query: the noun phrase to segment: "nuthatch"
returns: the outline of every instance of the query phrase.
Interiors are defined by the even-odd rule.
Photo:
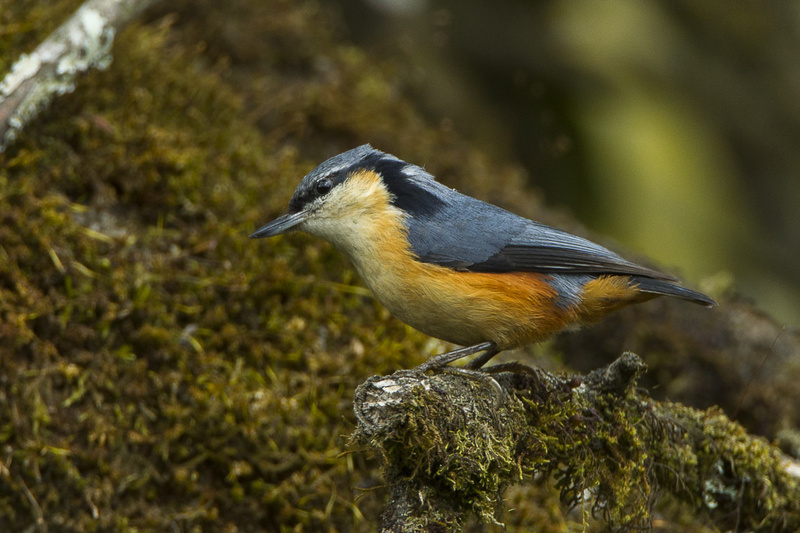
[[[538,342],[571,325],[593,322],[622,307],[666,294],[710,307],[716,304],[710,297],[675,284],[676,278],[630,262],[594,242],[519,216],[446,187],[421,168],[365,145],[328,159],[303,178],[290,200],[288,213],[256,230],[250,238],[270,237],[296,229],[325,239],[348,256],[375,297],[396,317],[421,332],[466,348],[438,355],[419,368],[438,367],[466,356],[481,353],[468,364],[467,369],[479,369],[500,351]]]

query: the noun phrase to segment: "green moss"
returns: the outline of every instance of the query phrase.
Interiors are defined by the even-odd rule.
[[[498,374],[497,379],[509,396],[500,399],[489,384],[450,374],[426,377],[403,373],[371,379],[356,392],[356,410],[361,413],[354,443],[376,449],[385,461],[387,482],[394,488],[384,527],[421,528],[439,527],[444,531],[460,531],[471,514],[488,523],[513,519],[516,511],[502,512],[506,487],[528,480],[554,480],[541,488],[560,495],[562,514],[571,509],[579,511],[584,527],[594,530],[630,531],[653,527],[655,504],[670,520],[660,520],[678,530],[705,530],[705,521],[727,529],[743,528],[754,531],[795,531],[800,524],[800,481],[785,471],[781,454],[761,439],[749,435],[715,409],[703,412],[668,403],[656,404],[635,390],[635,380],[645,367],[637,357],[627,353],[608,368],[590,374],[583,383],[533,370],[526,374]],[[559,509],[550,502],[539,509]]]
[[[414,342],[402,352],[381,344],[374,328],[377,305],[360,293],[338,291],[320,280],[340,281],[334,273],[347,269],[343,259],[318,243],[288,239],[256,244],[246,238],[253,225],[282,211],[294,185],[312,163],[300,160],[292,145],[261,134],[243,106],[244,97],[222,81],[228,66],[208,64],[196,46],[181,44],[166,21],[122,33],[111,69],[88,75],[74,94],[63,97],[2,155],[0,210],[0,366],[3,377],[0,426],[10,473],[0,481],[0,524],[13,531],[34,523],[40,508],[47,524],[75,530],[130,528],[164,530],[179,522],[184,528],[277,528],[277,524],[352,529],[361,515],[353,512],[354,487],[370,469],[349,469],[339,458],[341,435],[347,433],[351,390],[373,370],[363,346],[386,368],[401,366],[400,357],[414,352]],[[313,24],[315,13],[285,4],[285,17]],[[392,321],[382,328],[388,338],[404,338],[405,328]],[[41,17],[41,13],[18,10],[20,19]],[[362,346],[359,357],[352,357],[351,342]]]
[[[776,448],[763,439],[748,435],[742,426],[731,421],[717,409],[700,411],[668,403],[663,408],[668,410],[675,423],[673,430],[685,433],[678,446],[663,442],[664,446],[657,448],[656,469],[660,483],[676,488],[680,498],[696,507],[704,509],[723,527],[736,527],[757,531],[792,531],[800,527],[800,510],[796,504],[800,499],[800,480],[785,472],[785,459]],[[698,428],[693,431],[682,428]]]

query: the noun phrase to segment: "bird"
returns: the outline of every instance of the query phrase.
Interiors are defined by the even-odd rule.
[[[523,217],[443,185],[422,168],[365,144],[325,160],[303,178],[290,199],[287,213],[253,231],[249,238],[265,238],[298,230],[326,240],[348,257],[374,297],[401,321],[428,335],[463,347],[428,358],[418,369],[425,370],[443,367],[462,358],[475,355],[463,368],[478,373],[498,365],[483,368],[497,353],[539,342],[562,330],[593,323],[623,307],[666,295],[709,307],[717,305],[711,297],[679,285],[677,278],[627,260],[602,246],[584,238]]]

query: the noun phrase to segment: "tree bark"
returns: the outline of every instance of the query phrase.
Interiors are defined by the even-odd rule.
[[[91,68],[105,69],[111,62],[111,47],[117,32],[156,0],[88,0],[74,14],[31,53],[22,55],[15,63],[0,84],[0,152],[10,145],[27,124],[56,97],[74,91],[77,75]]]

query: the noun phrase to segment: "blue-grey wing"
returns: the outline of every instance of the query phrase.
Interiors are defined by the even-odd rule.
[[[439,199],[435,207],[416,213],[411,212],[407,220],[409,239],[413,251],[421,261],[447,266],[456,270],[480,272],[536,272],[558,274],[627,274],[667,280],[675,278],[628,261],[611,251],[586,239],[521,217],[495,206],[464,195],[436,183],[435,187],[428,183],[428,190],[434,192]]]

